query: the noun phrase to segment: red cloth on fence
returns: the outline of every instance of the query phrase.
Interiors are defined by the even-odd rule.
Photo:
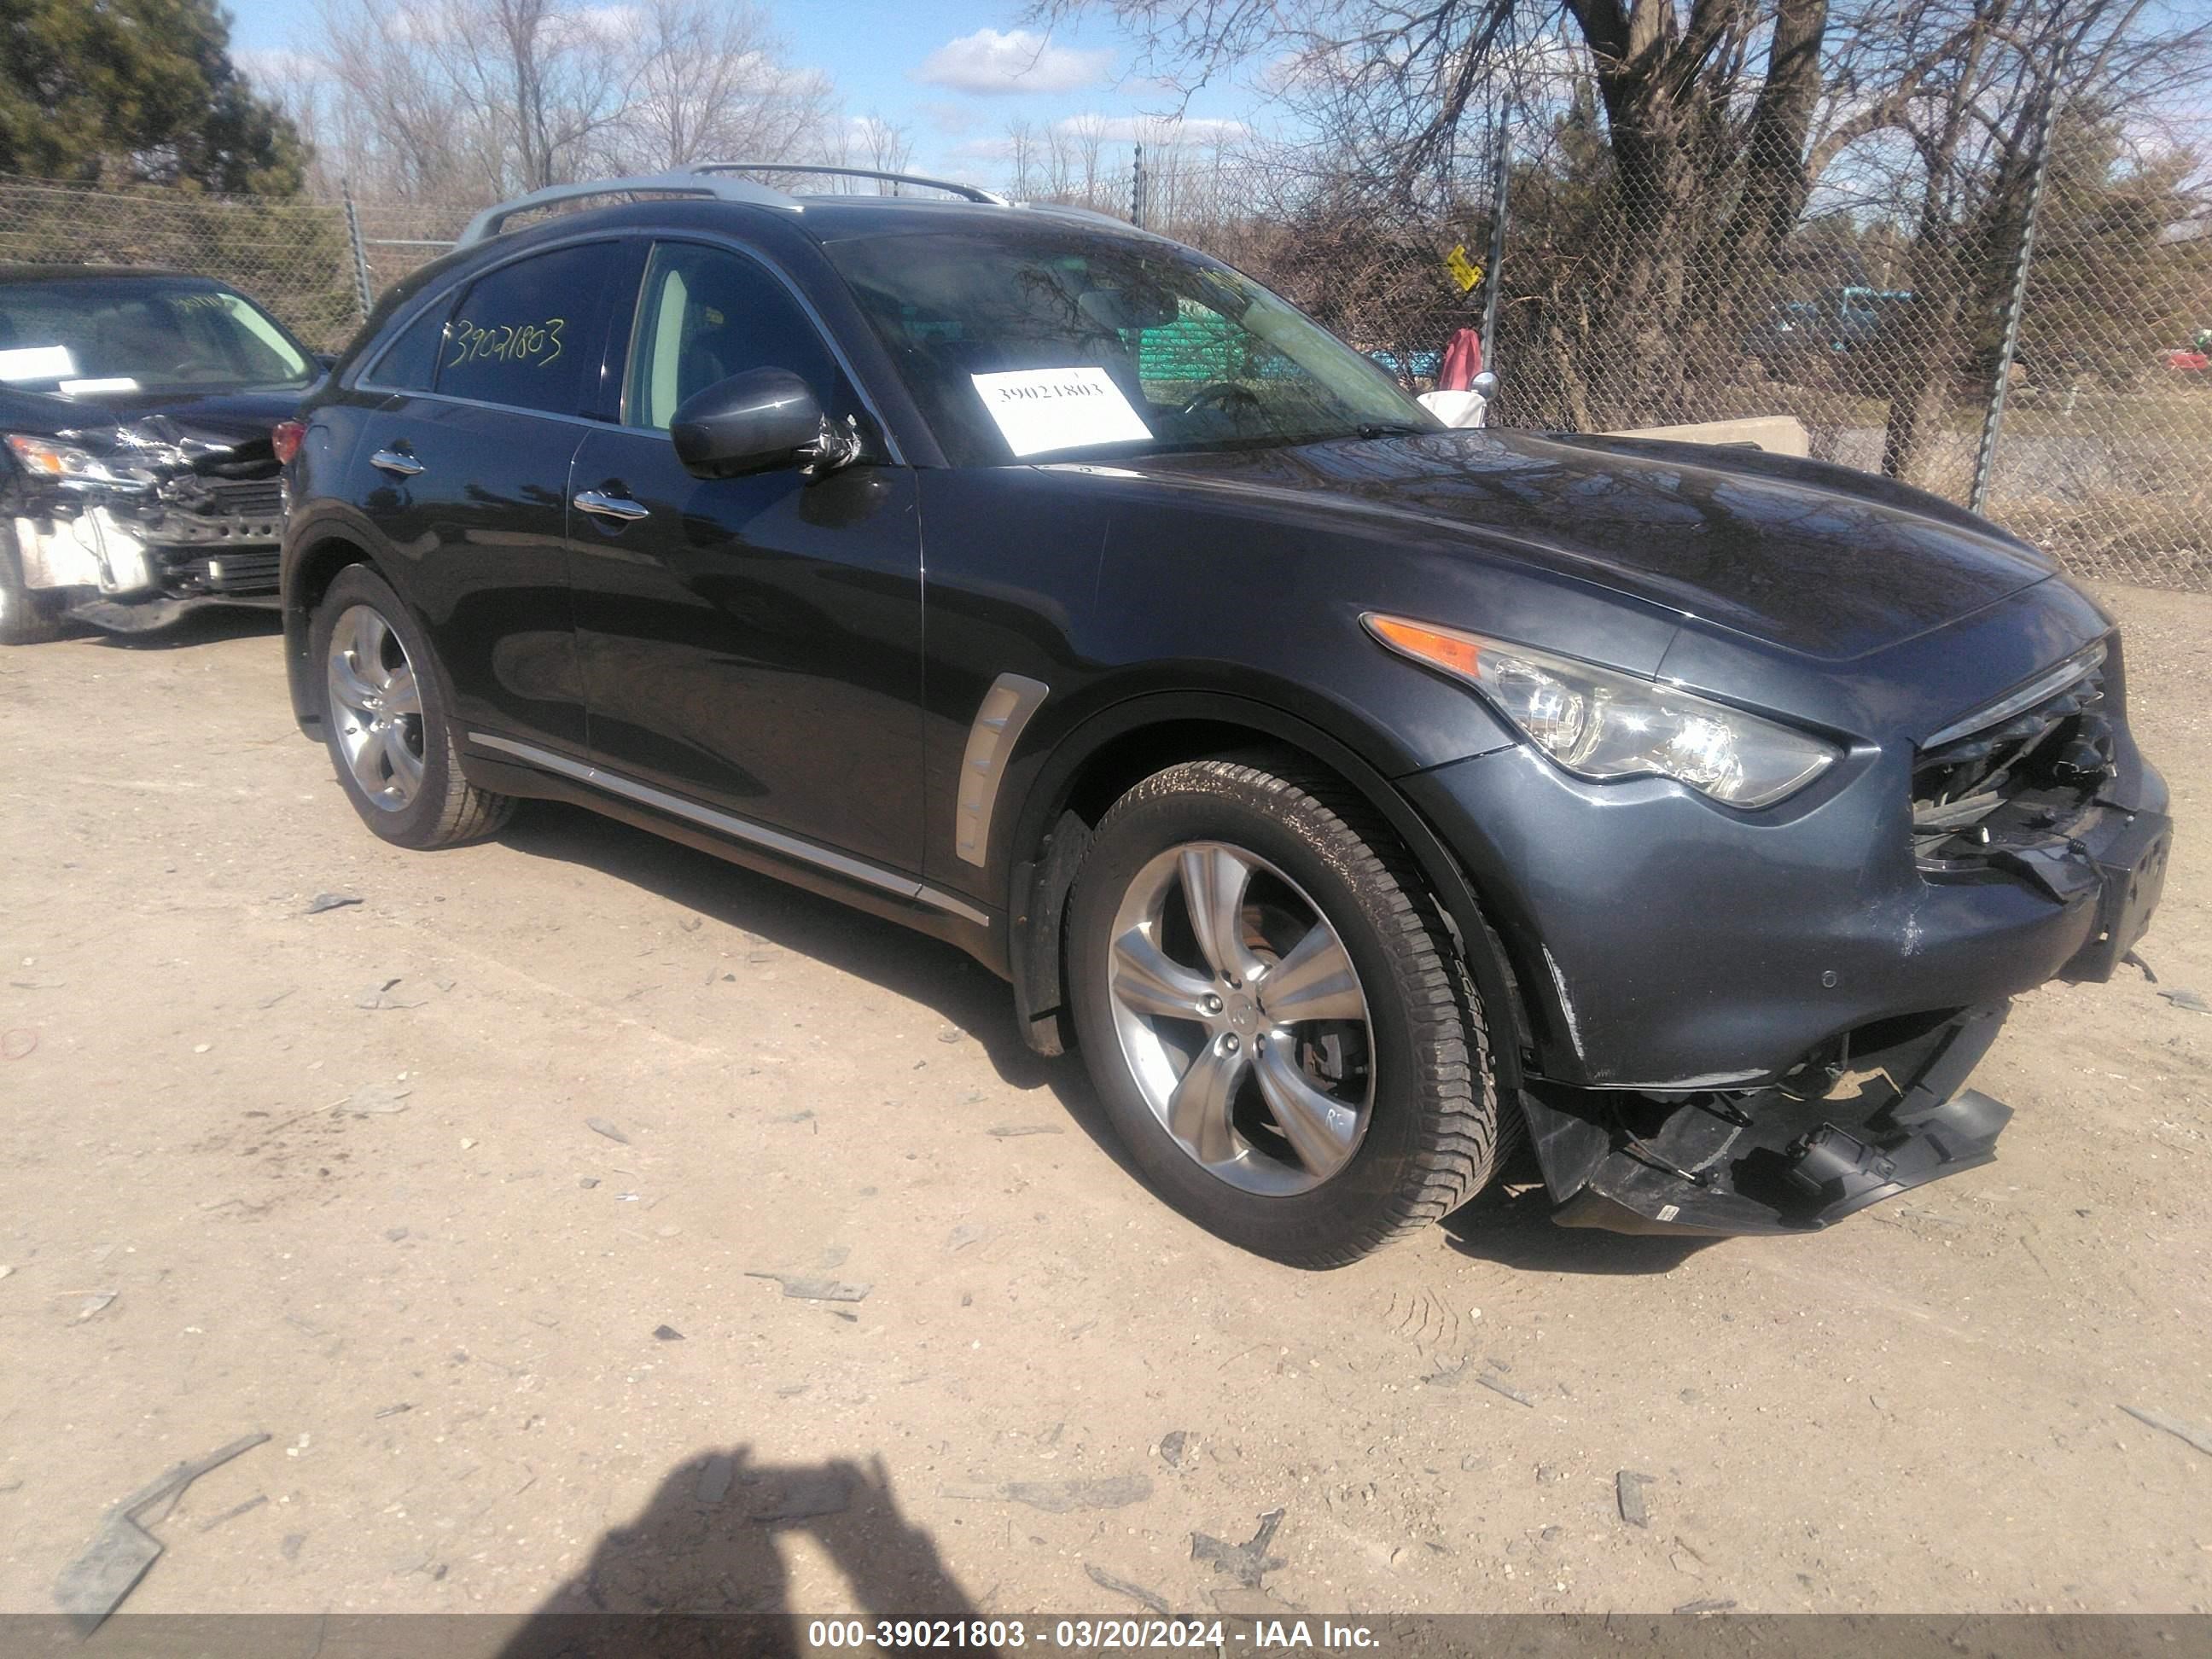
[[[1483,359],[1480,333],[1473,328],[1461,328],[1454,332],[1444,352],[1437,383],[1438,391],[1472,391],[1474,378],[1481,372]]]

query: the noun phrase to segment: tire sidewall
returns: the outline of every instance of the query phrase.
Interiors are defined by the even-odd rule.
[[[447,702],[441,675],[425,635],[391,586],[368,566],[349,566],[332,580],[313,615],[309,640],[310,662],[320,707],[325,744],[340,787],[363,822],[380,837],[404,847],[425,848],[433,845],[451,793],[460,782],[451,776]],[[349,768],[340,744],[328,685],[328,655],[337,617],[353,605],[368,605],[383,617],[398,636],[413,669],[422,708],[424,769],[422,786],[404,808],[395,811],[378,806],[366,796]]]
[[[1396,1192],[1420,1146],[1419,1118],[1435,1057],[1419,1053],[1399,983],[1401,962],[1386,942],[1401,922],[1380,902],[1384,896],[1351,878],[1324,842],[1313,804],[1286,816],[1283,803],[1217,775],[1118,808],[1102,828],[1079,873],[1068,934],[1068,969],[1079,1040],[1103,1104],[1134,1160],[1159,1194],[1187,1216],[1236,1243],[1274,1257],[1311,1257],[1323,1240],[1370,1231]],[[1108,985],[1107,957],[1115,916],[1131,882],[1147,861],[1177,844],[1196,841],[1227,842],[1266,859],[1304,890],[1336,930],[1354,964],[1368,1006],[1375,1091],[1367,1131],[1346,1168],[1306,1193],[1273,1197],[1248,1193],[1212,1176],[1182,1150],[1146,1103],[1122,1053]]]

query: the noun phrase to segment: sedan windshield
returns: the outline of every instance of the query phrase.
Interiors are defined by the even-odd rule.
[[[316,376],[311,360],[280,325],[240,294],[201,279],[163,277],[97,277],[0,284],[0,382],[74,397],[169,389],[200,392],[306,386]]]
[[[867,236],[830,243],[827,252],[861,304],[955,465],[1282,445],[1438,428],[1440,423],[1376,367],[1279,297],[1236,270],[1167,243],[1046,223],[978,234],[934,233]]]

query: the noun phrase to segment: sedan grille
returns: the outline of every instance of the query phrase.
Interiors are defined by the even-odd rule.
[[[2100,643],[2000,701],[1936,733],[1917,755],[1913,771],[1913,832],[1917,860],[1923,869],[1937,872],[1977,869],[2001,858],[2067,841],[2114,768],[2113,713],[2106,705],[2106,647]]]
[[[273,477],[264,479],[211,481],[209,487],[215,513],[225,515],[261,518],[281,518],[284,508],[283,479]]]

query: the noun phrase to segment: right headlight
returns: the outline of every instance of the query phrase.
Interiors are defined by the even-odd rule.
[[[1653,775],[1671,778],[1733,808],[1753,809],[1773,804],[1808,784],[1839,757],[1836,747],[1805,732],[1636,677],[1446,627],[1369,612],[1361,620],[1385,646],[1468,683],[1553,762],[1577,776],[1600,782]]]
[[[122,465],[83,448],[44,437],[9,433],[4,435],[4,442],[19,464],[33,478],[53,483],[136,485],[153,481],[154,474],[142,469]]]

